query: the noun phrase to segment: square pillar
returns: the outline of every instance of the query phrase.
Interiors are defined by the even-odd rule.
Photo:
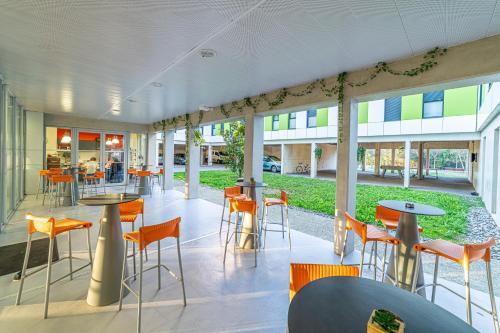
[[[428,147],[426,150],[426,176],[429,176],[430,162],[430,150]]]
[[[391,148],[391,166],[394,166],[395,164],[395,149],[393,148]],[[393,173],[396,171],[392,170],[389,172]]]
[[[185,156],[186,154],[185,179],[185,199],[194,199],[198,198],[199,192],[199,184],[200,156],[200,146],[194,144],[194,131],[198,128],[194,127],[190,129],[189,139],[186,143],[186,149]]]
[[[310,168],[310,177],[312,178],[316,178],[317,176],[317,160],[315,152],[317,145],[316,143],[311,143],[311,149]]]
[[[374,174],[375,176],[379,176],[380,174],[380,156],[381,154],[380,145],[381,144],[377,143],[375,145],[375,153],[374,170]]]
[[[346,234],[346,228],[344,212],[347,212],[355,217],[356,195],[357,161],[357,140],[358,118],[358,105],[357,101],[346,96],[344,97],[343,112],[339,112],[338,146],[337,153],[336,196],[334,242],[334,250],[337,255],[341,254]],[[348,233],[345,255],[347,255],[354,250],[354,242],[353,233]],[[339,127],[342,122],[343,124],[342,128]]]
[[[208,146],[207,153],[207,164],[208,166],[212,166],[213,165],[212,158],[212,145],[209,144]]]
[[[405,151],[404,170],[404,188],[409,188],[410,184],[410,160],[411,144],[410,140],[406,140],[405,143]]]
[[[285,144],[281,144],[281,175],[284,175],[285,173],[286,153],[285,148],[286,150]]]
[[[173,179],[174,171],[174,130],[167,130],[163,132],[163,167],[164,171],[163,180],[163,190],[169,190],[173,189],[174,183],[174,177]]]
[[[419,142],[418,145],[418,162],[417,169],[418,179],[422,180],[424,178],[423,173],[423,142]]]
[[[157,152],[156,147],[157,149],[156,140],[156,133],[148,133],[147,136],[147,149],[146,164],[148,168],[148,169],[152,170],[153,169],[157,166]]]

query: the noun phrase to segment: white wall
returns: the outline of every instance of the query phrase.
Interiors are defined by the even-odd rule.
[[[299,162],[306,163],[310,165],[311,151],[311,144],[292,144],[290,145],[286,145],[286,149],[284,153],[286,156],[284,157],[285,163],[285,168],[284,173],[295,173],[296,168]]]
[[[44,155],[43,157],[44,133],[44,114],[40,112],[36,112],[26,111],[26,128],[25,147],[26,151],[25,172],[25,194],[35,194],[37,190],[39,175],[39,171],[43,169]]]
[[[318,170],[336,170],[337,164],[337,146],[332,144],[318,144],[319,147],[322,148],[322,156],[320,160],[318,162]]]

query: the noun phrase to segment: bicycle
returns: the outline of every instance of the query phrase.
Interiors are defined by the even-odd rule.
[[[300,162],[296,168],[296,173],[301,174],[305,174],[310,173],[310,165],[306,163]]]

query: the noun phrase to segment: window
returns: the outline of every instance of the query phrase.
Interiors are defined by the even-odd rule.
[[[296,113],[294,112],[295,113],[290,113],[288,116],[288,129],[296,129]]]
[[[216,129],[215,124],[212,124],[211,127],[211,136],[215,136],[216,134]]]
[[[385,122],[394,121],[400,121],[401,119],[401,96],[397,97],[389,98],[385,100],[384,115],[384,120]]]
[[[313,110],[308,110],[307,113],[307,127],[310,128],[315,128],[316,126],[316,120],[317,112],[314,108]]]
[[[224,123],[222,123],[220,129],[220,133],[218,134],[222,136],[224,133]]]
[[[277,115],[273,115],[272,118],[272,131],[276,131],[279,130],[279,116]]]
[[[443,117],[444,91],[435,91],[433,92],[425,93],[423,96],[423,117],[424,119],[428,118],[432,118]]]

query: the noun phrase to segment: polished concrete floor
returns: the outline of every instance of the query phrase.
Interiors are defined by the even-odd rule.
[[[223,243],[218,233],[221,206],[201,199],[184,200],[181,192],[169,191],[162,194],[156,191],[152,198],[146,197],[145,218],[146,224],[155,224],[177,216],[182,216],[181,231],[182,252],[187,296],[187,308],[182,305],[181,285],[164,272],[162,280],[162,289],[157,290],[157,276],[155,270],[145,274],[143,310],[143,332],[285,332],[288,304],[289,262],[337,263],[340,259],[333,254],[332,243],[296,231],[292,232],[292,251],[288,247],[288,242],[277,233],[268,235],[267,247],[258,254],[258,268],[253,267],[253,252],[234,251],[230,247],[225,268],[222,263]],[[116,304],[103,307],[91,307],[85,302],[89,280],[89,270],[85,269],[78,273],[71,282],[68,278],[52,286],[48,320],[42,319],[45,274],[41,272],[26,280],[21,306],[13,306],[18,285],[10,275],[0,277],[0,332],[134,332],[136,321],[136,299],[130,294],[126,297],[124,309],[118,313]],[[26,223],[23,217],[28,210],[34,214],[62,217],[68,216],[97,222],[102,211],[101,207],[74,206],[48,210],[30,196],[21,206],[4,233],[0,235],[0,245],[26,240]],[[445,292],[438,292],[437,303],[463,319],[465,314],[463,301]],[[161,243],[162,262],[178,272],[176,252],[174,240],[166,240]],[[481,332],[492,332],[491,318],[477,310],[473,312],[474,326]],[[76,255],[86,258],[84,233],[73,232],[73,246]],[[53,278],[64,275],[68,270],[67,262],[55,263]],[[61,236],[58,245],[62,255],[67,249],[67,237]],[[473,297],[488,307],[487,296],[475,291]],[[354,253],[346,258],[346,264],[359,263],[359,253]],[[146,263],[146,267],[155,263],[154,246],[149,251],[150,261]],[[98,227],[96,222],[92,230],[93,247],[96,242]],[[461,292],[461,286],[449,284]],[[128,230],[130,226],[125,225],[123,230]],[[371,277],[371,273],[367,271],[365,275]]]

